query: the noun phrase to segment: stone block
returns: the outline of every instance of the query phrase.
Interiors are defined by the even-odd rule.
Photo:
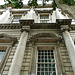
[[[69,58],[69,56],[62,56],[62,58],[66,58],[65,59]]]
[[[69,61],[67,59],[63,59],[63,62],[66,63]]]
[[[4,69],[4,71],[9,71],[9,67],[6,66]]]
[[[64,66],[71,67],[71,63],[64,63]]]
[[[67,72],[71,71],[69,69],[69,67],[65,67],[65,71]]]
[[[29,75],[28,72],[29,71],[21,71],[21,75]]]
[[[27,71],[29,70],[29,67],[25,67],[24,70]]]
[[[27,67],[31,64],[29,63],[24,63],[21,65],[26,67],[27,65]]]
[[[72,67],[68,68],[71,70],[69,71],[73,71]]]
[[[26,59],[26,62],[30,62],[30,59]]]
[[[9,59],[13,59],[13,55],[11,55],[10,54]]]
[[[1,75],[8,75],[8,72],[10,71],[3,71],[3,74]]]
[[[66,72],[66,75],[74,75],[74,73],[72,72]]]
[[[12,62],[12,59],[8,59],[7,62]]]
[[[12,64],[10,63],[6,63],[6,66],[10,66]]]

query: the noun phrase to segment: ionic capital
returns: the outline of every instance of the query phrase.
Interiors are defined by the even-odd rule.
[[[21,33],[22,32],[26,31],[28,34],[30,30],[28,29],[21,29]]]
[[[68,31],[72,30],[71,29],[68,25],[61,25],[61,31],[63,31],[63,32],[67,30]]]

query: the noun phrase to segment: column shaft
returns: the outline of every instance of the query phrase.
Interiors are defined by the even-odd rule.
[[[35,44],[33,44],[33,50],[32,54],[33,52],[32,57],[32,61],[31,64],[32,62],[31,69],[31,75],[35,75],[36,74],[35,71]]]
[[[21,35],[21,37],[17,48],[13,59],[12,62],[8,75],[20,75],[21,68],[24,54],[26,45],[27,37],[28,37],[28,33],[27,33],[24,31]]]
[[[72,65],[74,73],[74,75],[75,75],[75,46],[73,41],[68,31],[64,31],[66,32],[63,32],[63,34],[66,46],[69,54]]]

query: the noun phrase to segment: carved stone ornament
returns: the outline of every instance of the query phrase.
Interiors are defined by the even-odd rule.
[[[22,32],[24,31],[29,32],[29,29],[21,29],[21,33]]]
[[[0,34],[0,43],[9,43],[13,42],[13,43],[17,42],[17,38],[3,33],[4,34]]]
[[[67,25],[61,25],[61,31],[63,31],[64,33],[65,30],[70,31],[72,29]]]
[[[35,35],[34,34],[31,38],[30,37],[31,41],[40,42],[54,42],[61,41],[62,37],[54,33],[39,33]]]

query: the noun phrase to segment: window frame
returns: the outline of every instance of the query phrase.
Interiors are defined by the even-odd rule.
[[[6,46],[3,42],[2,44],[3,44],[2,46],[0,42],[0,49],[6,49],[5,53],[0,63],[0,73],[2,73],[6,62],[8,57],[9,51],[10,53],[10,48],[11,48],[10,44],[6,43],[8,44]]]
[[[56,57],[58,57],[56,55],[55,46],[53,46],[54,48],[53,53],[54,51],[54,55],[55,63],[56,75],[58,75],[58,74],[57,68],[58,70],[57,66],[58,67],[57,63],[56,59],[57,61]],[[38,58],[38,47],[40,46],[37,46],[37,54],[36,58],[37,56],[36,63],[36,75],[37,75],[37,70]],[[47,45],[48,47],[52,47],[49,45],[49,46]],[[44,45],[43,47],[45,47]],[[47,50],[48,50],[48,49],[47,48]],[[44,64],[45,64],[45,63],[44,62]]]
[[[46,22],[40,22],[43,21],[48,21],[46,23],[49,23],[50,21],[50,17],[51,19],[50,13],[39,13],[38,15],[39,19],[38,22],[40,23],[44,23]],[[43,19],[39,18],[42,16],[48,16],[48,19]]]
[[[22,15],[13,15],[13,18],[11,23],[20,23],[19,20],[21,19]],[[14,18],[17,17],[21,17],[17,19],[18,20],[14,22]],[[15,20],[16,20],[16,19],[15,18]]]
[[[5,54],[6,50],[7,49],[0,49],[0,55],[3,51],[4,52],[1,60],[0,59],[0,64]]]

